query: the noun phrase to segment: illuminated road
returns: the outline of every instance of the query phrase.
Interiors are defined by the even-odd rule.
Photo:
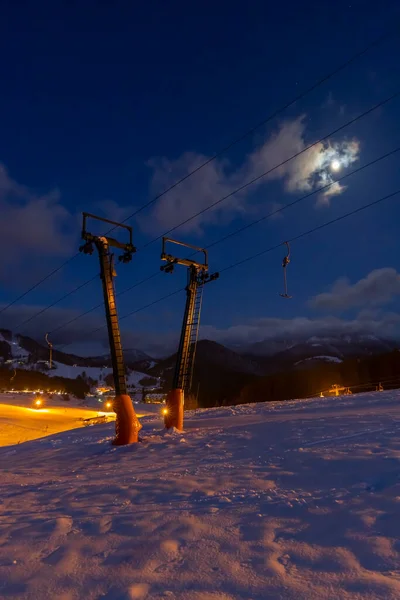
[[[52,405],[49,401],[44,408],[38,409],[31,408],[32,400],[27,398],[15,399],[9,399],[2,396],[0,402],[0,446],[12,445],[39,438],[56,433],[85,426],[85,420],[105,416],[108,421],[115,420],[115,414],[111,412],[104,412],[92,408],[73,405]],[[150,406],[148,411],[145,407],[141,406],[138,412],[140,418],[146,414],[155,414]],[[23,406],[17,404],[25,404]]]

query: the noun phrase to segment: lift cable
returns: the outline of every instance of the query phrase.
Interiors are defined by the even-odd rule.
[[[58,272],[65,266],[74,260],[79,254],[79,251],[58,267],[56,268],[47,275],[41,279],[22,294],[16,298],[4,307],[0,309],[0,315],[18,302],[18,301],[22,299],[39,286]]]
[[[104,306],[104,303],[100,303],[81,314],[73,318],[67,322],[53,329],[50,333],[53,334],[58,331],[71,324],[86,315]],[[126,289],[115,295],[119,297],[139,286],[154,278],[154,277],[159,275],[160,271],[158,271],[138,282]]]
[[[240,191],[244,189],[256,181],[264,177],[316,145],[376,110],[391,100],[400,95],[399,91],[365,111],[338,128],[332,131],[315,142],[289,158],[255,178],[229,193],[215,202],[166,232],[161,236],[155,238],[145,245],[142,250],[151,244],[160,239],[165,235],[191,220]],[[335,182],[331,182],[312,192],[294,201],[279,208],[258,220],[244,226],[207,246],[207,249],[258,223],[290,207],[320,191],[327,189]],[[353,174],[385,158],[398,151],[398,147],[396,149],[361,167],[343,176],[342,178],[336,179],[336,183]],[[70,321],[62,325],[51,333],[58,330],[102,306],[102,304],[98,304],[79,316],[75,317]],[[119,293],[118,296],[125,293],[160,274],[157,272]],[[59,299],[55,304],[57,304],[89,283],[93,280],[93,278]],[[54,305],[54,303],[46,308],[41,310],[39,314],[41,314]]]
[[[379,204],[399,194],[400,194],[400,189],[395,191],[369,203],[363,205],[338,217],[334,218],[293,237],[268,248],[229,265],[219,270],[219,273],[223,273],[273,251],[283,246],[288,242],[291,243],[331,225]],[[162,297],[157,299],[150,303],[126,314],[120,318],[121,321],[164,300],[185,290],[186,288],[182,287]],[[88,336],[106,327],[106,325],[104,325],[88,332]],[[73,342],[62,345],[60,348],[63,348],[73,343]]]
[[[125,219],[122,223],[124,223],[132,218],[185,181],[193,175],[221,156],[237,144],[244,140],[260,128],[265,125],[290,107],[336,75],[374,48],[378,46],[397,33],[397,27],[394,29],[391,28],[333,70],[318,80],[310,87],[276,110],[267,117],[236,138],[220,150],[215,153],[205,161],[139,208]],[[0,309],[0,315],[18,302],[58,272],[76,258],[80,253],[78,252],[72,256],[59,266],[42,278],[27,290],[4,307]],[[111,232],[115,228],[111,228],[105,235]]]
[[[268,219],[285,210],[311,197],[316,194],[329,189],[331,186],[341,182],[347,178],[395,154],[400,151],[400,145],[392,150],[361,166],[346,174],[332,182],[324,185],[309,193],[304,195],[289,203],[284,205],[265,215],[241,227],[206,246],[205,249],[207,249],[225,241],[247,229],[263,221]],[[76,316],[67,322],[55,328],[51,332],[52,334],[71,324],[86,315],[102,307],[103,303],[99,303],[83,313]],[[149,276],[135,283],[117,294],[117,297],[120,297],[133,289],[160,275],[159,269]],[[191,256],[197,253],[193,253]]]
[[[313,233],[340,221],[378,204],[395,196],[400,193],[400,188],[394,192],[383,197],[363,205],[345,214],[325,222],[299,234],[285,241],[290,243],[295,242]],[[256,258],[283,246],[287,242],[282,242],[262,251],[242,259],[220,270],[219,273],[224,273]]]
[[[397,147],[383,155],[350,172],[345,174],[341,177],[330,183],[322,186],[305,195],[302,196],[291,202],[277,208],[265,215],[241,227],[205,246],[206,249],[213,247],[242,232],[257,224],[262,222],[307,199],[318,193],[322,192],[328,189],[336,183],[340,183],[347,178],[395,154],[400,151],[400,146]]]
[[[156,304],[173,296],[185,290],[185,287],[178,289],[155,300],[119,318],[119,321],[121,321]],[[88,332],[88,335],[91,335],[103,329],[106,326],[101,326]],[[71,342],[62,345],[56,350],[60,351],[64,348],[70,345],[75,342]]]
[[[156,196],[130,215],[122,222],[124,223],[134,217],[140,212],[151,205],[167,193],[182,183],[209,164],[224,154],[237,144],[244,140],[282,113],[339,73],[372,49],[378,46],[398,32],[398,27],[391,29],[376,39],[371,43],[355,54],[333,70],[315,82],[315,83],[282,106],[275,110],[268,116],[229,143],[220,150],[216,152],[209,158],[164,191]]]
[[[33,320],[38,317],[45,312],[58,304],[63,300],[72,295],[81,289],[98,279],[98,274],[91,279],[78,286],[65,295],[39,311],[19,324],[15,327],[13,329],[14,332],[21,327],[25,325]]]
[[[219,272],[221,273],[225,272],[261,256],[283,246],[287,242],[292,243],[326,227],[365,210],[397,195],[400,193],[400,189],[397,190],[378,199],[333,219],[295,236],[287,240],[260,252],[257,253],[221,269]]]
[[[234,195],[250,186],[283,166],[292,160],[300,156],[312,148],[351,125],[380,108],[392,100],[400,96],[400,91],[397,92],[388,97],[339,127],[319,139],[293,155],[247,182],[214,202],[163,233],[145,244],[142,248],[143,249],[157,241],[184,225],[213,208]]]

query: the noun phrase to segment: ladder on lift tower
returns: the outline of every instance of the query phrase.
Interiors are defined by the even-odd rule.
[[[191,289],[190,293],[192,294],[189,305],[188,317],[183,343],[183,359],[180,366],[178,378],[177,387],[184,390],[185,393],[189,393],[191,390],[195,358],[199,331],[201,309],[204,283],[200,282],[196,284],[196,289]]]

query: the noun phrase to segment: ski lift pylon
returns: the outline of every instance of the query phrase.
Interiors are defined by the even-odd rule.
[[[49,348],[49,368],[52,369],[52,362],[53,346],[52,342],[48,339],[49,333],[46,333],[45,335],[45,339]]]

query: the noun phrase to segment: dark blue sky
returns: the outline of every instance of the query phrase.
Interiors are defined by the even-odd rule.
[[[337,1],[269,3],[263,2],[160,2],[67,2],[38,0],[33,3],[3,2],[0,11],[0,164],[0,200],[3,206],[2,245],[5,261],[1,274],[1,302],[8,303],[78,249],[81,210],[87,210],[120,219],[131,213],[205,157],[210,156],[385,32],[400,17],[398,2]],[[360,327],[360,319],[371,332],[383,327],[387,336],[397,308],[396,273],[380,284],[395,287],[389,298],[373,297],[377,285],[372,279],[364,300],[350,300],[343,313],[318,311],[308,303],[310,298],[327,291],[338,278],[347,276],[353,284],[377,269],[398,267],[398,231],[400,196],[293,244],[288,276],[292,301],[284,301],[278,295],[282,288],[281,249],[231,271],[206,288],[202,320],[206,334],[232,344],[248,342],[280,332],[288,335],[301,330],[303,317],[311,333],[320,331],[323,321],[336,314],[338,326]],[[130,221],[139,248],[168,228],[247,180],[245,176],[265,171],[276,153],[276,163],[297,151],[296,143],[311,143],[400,89],[398,33],[371,51],[202,171],[192,181]],[[317,205],[318,195],[210,250],[211,269],[218,269],[400,188],[399,154],[346,180],[347,190],[330,198],[330,205]],[[290,185],[299,174],[292,171],[248,190],[236,203],[222,203],[212,222],[197,220],[200,229],[178,229],[173,236],[203,246],[304,193]],[[340,176],[400,145],[400,99],[396,99],[330,139],[331,145],[357,143],[357,161],[340,171]],[[127,342],[154,352],[169,344],[178,330],[184,301],[182,294],[122,322]],[[94,275],[98,269],[95,257],[80,256],[50,280],[0,316],[0,326],[13,326]],[[38,336],[101,301],[100,284],[96,281],[19,331]],[[183,268],[172,276],[162,275],[121,297],[119,311],[121,316],[185,284]],[[116,284],[119,291],[159,269],[160,242],[137,254],[130,265],[120,267]],[[73,350],[85,351],[79,344],[93,326],[102,322],[102,311],[96,311],[91,322],[87,317],[56,335],[60,343],[74,338]],[[280,147],[273,149],[273,136],[281,130]],[[301,128],[294,134],[292,126],[304,114]],[[256,151],[268,144],[268,157]],[[85,348],[93,351],[95,339]]]

